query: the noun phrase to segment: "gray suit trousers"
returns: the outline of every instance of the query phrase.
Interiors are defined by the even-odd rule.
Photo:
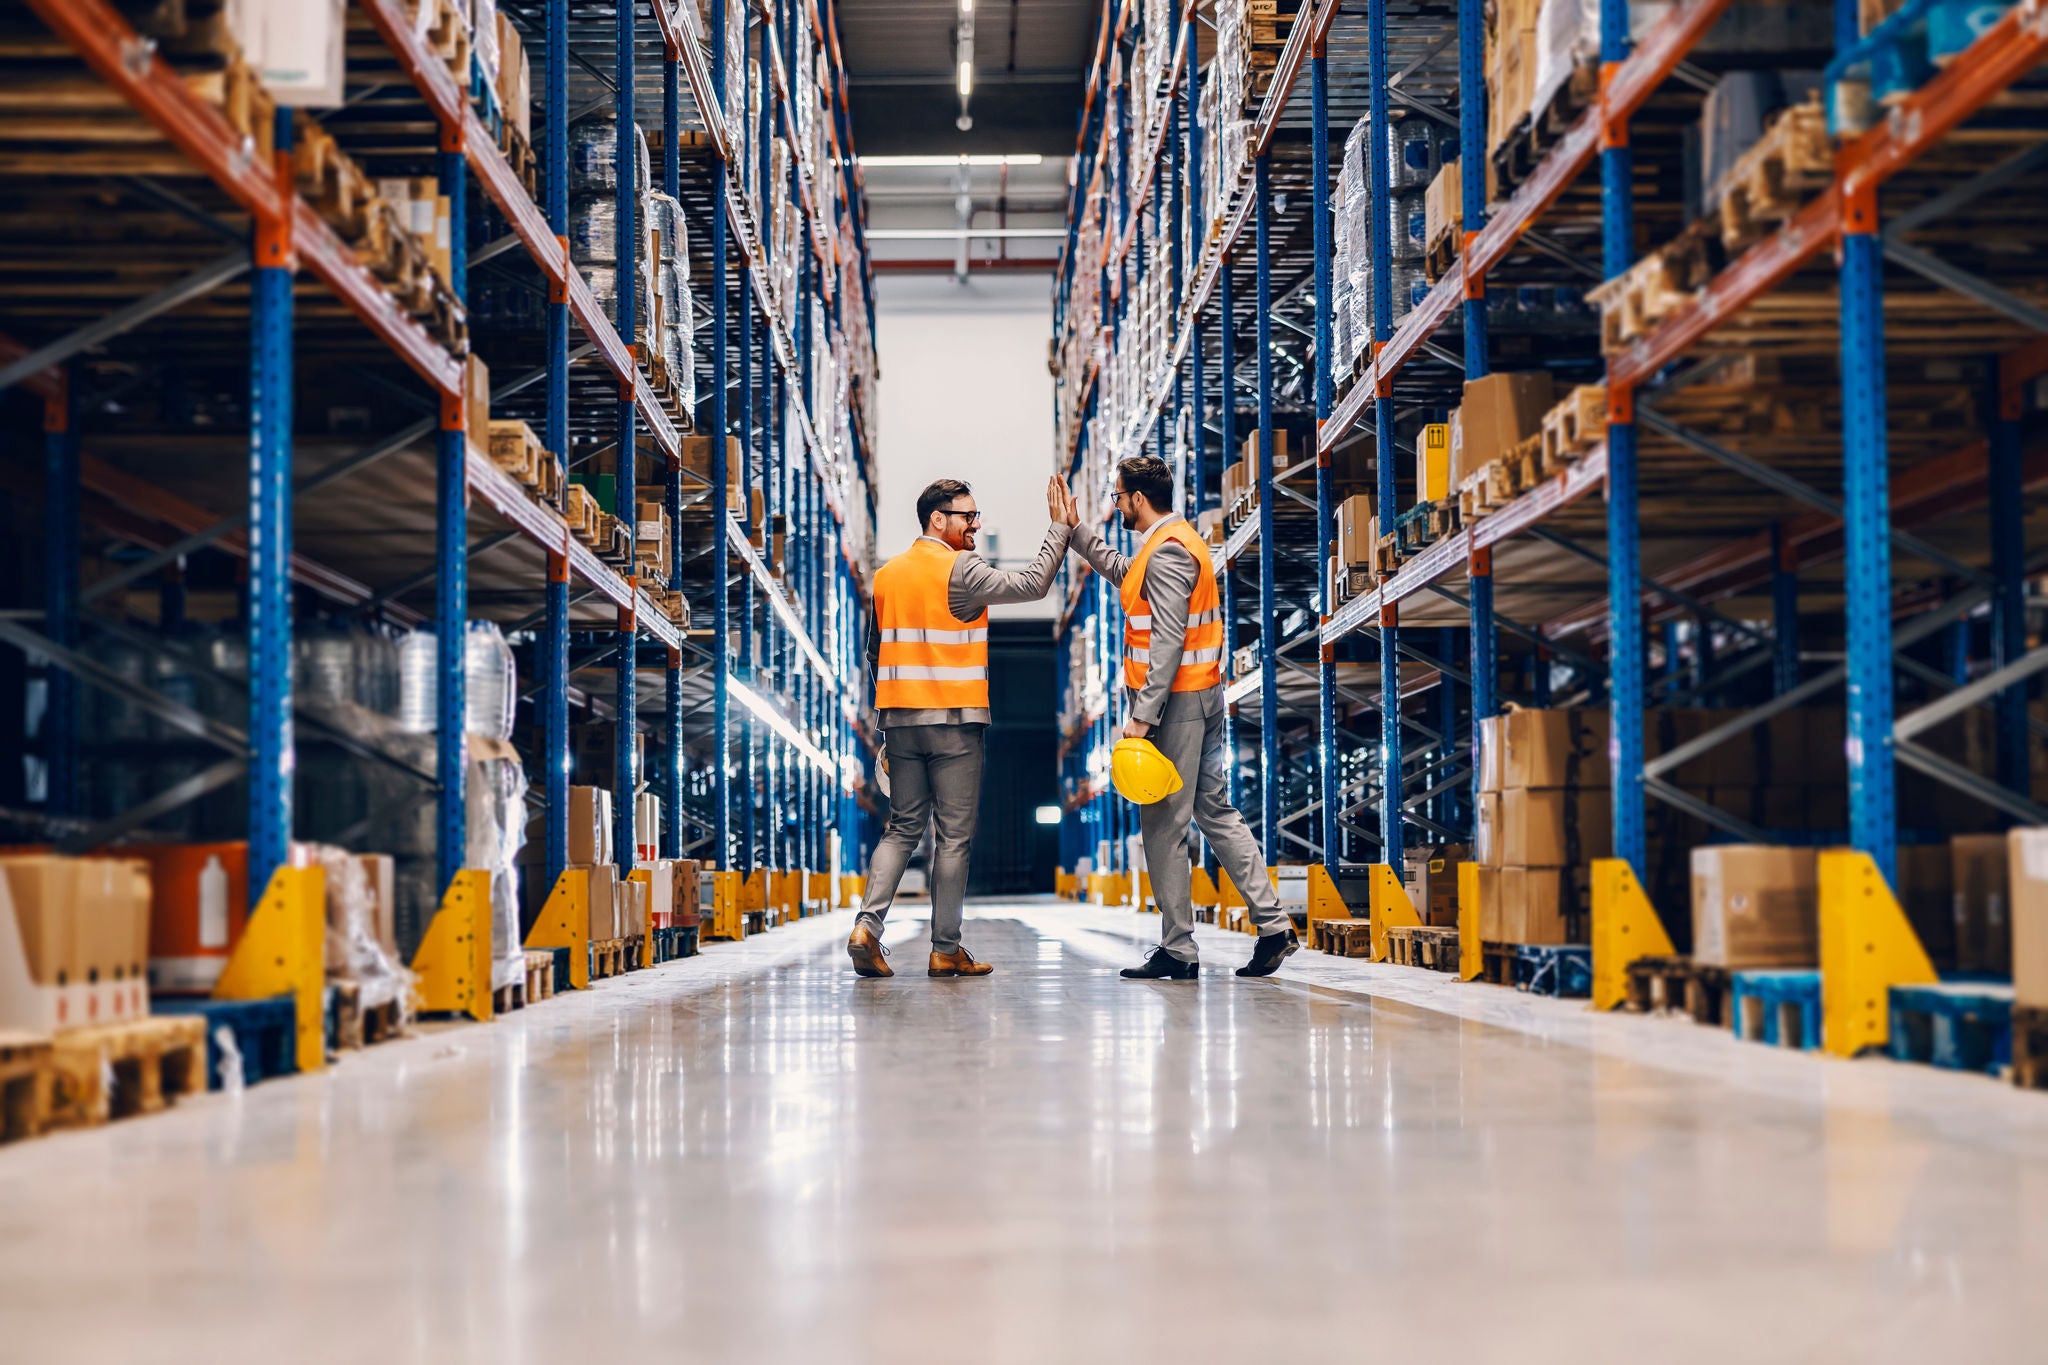
[[[904,871],[929,826],[935,826],[929,880],[932,908],[931,950],[947,954],[959,950],[970,844],[975,830],[983,764],[983,724],[900,726],[884,733],[891,793],[888,822],[870,863],[860,920],[879,936]]]
[[[1153,893],[1162,914],[1162,945],[1173,957],[1190,962],[1198,960],[1190,886],[1191,865],[1187,834],[1191,818],[1215,851],[1220,864],[1243,895],[1252,918],[1262,936],[1291,929],[1291,919],[1280,906],[1260,850],[1239,812],[1228,802],[1227,776],[1230,757],[1224,745],[1224,716],[1220,707],[1211,708],[1211,714],[1177,718],[1170,704],[1165,722],[1154,727],[1149,737],[1179,771],[1184,785],[1177,793],[1139,810],[1140,831]]]

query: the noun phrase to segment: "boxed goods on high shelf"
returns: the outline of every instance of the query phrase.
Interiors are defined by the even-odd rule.
[[[1372,186],[1371,159],[1376,141],[1368,118],[1361,118],[1346,138],[1336,191],[1331,198],[1333,254],[1333,351],[1339,376],[1349,373],[1370,350],[1374,323],[1373,224],[1368,210]],[[1390,324],[1395,326],[1428,291],[1425,263],[1429,242],[1427,199],[1431,180],[1457,153],[1456,139],[1424,118],[1391,120],[1386,159],[1392,203],[1389,210]]]
[[[1483,720],[1473,857],[1480,864],[1481,936],[1484,941],[1545,944],[1586,942],[1588,909],[1590,860],[1607,856],[1612,824],[1607,755],[1607,714],[1603,711],[1574,708],[1554,710],[1517,709]]]

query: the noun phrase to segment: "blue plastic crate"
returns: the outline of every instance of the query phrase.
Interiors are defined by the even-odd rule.
[[[1821,979],[1818,970],[1741,970],[1731,974],[1731,1023],[1736,1037],[1768,1044],[1813,1050],[1821,1044]]]
[[[1945,982],[1938,985],[1894,986],[1889,994],[1889,1054],[1897,1060],[1921,1062],[1945,1069],[1997,1073],[2011,1063],[2013,990],[2010,985],[1975,982]]]
[[[208,1088],[215,1091],[222,1087],[220,1028],[228,1028],[240,1056],[244,1084],[298,1072],[296,1039],[297,1019],[295,996],[286,994],[261,1000],[231,1001],[184,997],[158,997],[151,1002],[153,1013],[200,1015],[206,1022]]]
[[[1592,977],[1591,948],[1583,945],[1519,945],[1515,976],[1515,987],[1532,993],[1563,997],[1590,997]]]

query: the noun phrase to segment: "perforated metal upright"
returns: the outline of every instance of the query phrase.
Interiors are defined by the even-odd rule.
[[[1259,779],[1261,803],[1260,838],[1268,865],[1279,859],[1279,721],[1278,717],[1275,558],[1275,471],[1271,313],[1271,188],[1269,155],[1262,151],[1255,158],[1255,178],[1258,423],[1259,611],[1260,706],[1261,710]]]
[[[730,713],[730,592],[727,573],[733,547],[729,543],[729,465],[727,395],[728,359],[728,196],[731,192],[730,170],[722,153],[713,157],[711,237],[712,384],[710,422],[710,476],[712,484],[712,707],[712,861],[720,868],[732,868],[730,766],[728,760]],[[733,0],[710,0],[715,117],[724,118],[726,43],[725,5]]]
[[[568,710],[569,672],[569,574],[566,548],[548,551],[543,624],[537,644],[543,687],[540,703],[543,721],[542,764],[547,804],[545,862],[548,887],[555,885],[568,862],[568,793],[570,769]],[[567,30],[569,0],[547,0],[544,87],[546,116],[543,152],[545,207],[549,227],[567,252],[568,213],[567,156],[568,47]],[[545,444],[558,464],[557,486],[567,483],[569,442],[569,310],[566,290],[552,287],[545,308],[546,342]]]
[[[1632,388],[1609,382],[1607,509],[1609,593],[1610,742],[1614,855],[1628,862],[1640,879],[1646,872],[1645,796],[1643,786],[1644,636],[1641,603],[1636,431]],[[1633,263],[1632,157],[1625,118],[1608,116],[1603,106],[1600,161],[1603,276],[1609,280],[1626,272]],[[1600,0],[1600,36],[1603,92],[1628,56],[1630,45],[1627,0]]]
[[[1192,41],[1187,59],[1183,88],[1185,111],[1182,119],[1186,189],[1187,237],[1198,259],[1207,238],[1202,181],[1203,159],[1203,132],[1199,123],[1200,63]],[[1205,359],[1201,309],[1195,308],[1189,318],[1190,337],[1187,390],[1191,415],[1189,445],[1190,484],[1185,504],[1191,521],[1207,509]],[[1176,319],[1181,300],[1176,294]],[[1223,445],[1228,459],[1227,436]]]
[[[1220,256],[1218,279],[1220,405],[1218,415],[1221,428],[1220,463],[1227,465],[1236,446],[1236,361],[1234,341],[1234,302],[1230,255],[1225,253]],[[1237,644],[1238,603],[1234,569],[1226,562],[1221,577],[1221,603],[1224,627],[1224,657],[1226,677],[1234,667]],[[1236,707],[1227,705],[1224,724],[1225,750],[1234,757],[1227,767],[1226,793],[1233,808],[1239,804],[1240,766],[1234,759],[1236,752]]]
[[[248,890],[252,907],[260,898],[276,869],[286,864],[293,830],[294,737],[292,707],[293,620],[291,588],[294,344],[291,154],[294,118],[288,108],[276,112],[274,138],[282,208],[276,221],[257,218],[251,300],[249,571],[249,819]],[[441,787],[444,812],[451,792],[460,815],[461,785],[447,780],[444,766]],[[459,404],[453,441],[457,463],[455,506],[461,507]],[[443,411],[442,464],[447,464],[450,435]],[[68,474],[77,478],[75,445]],[[460,555],[454,588],[461,592]],[[461,623],[456,624],[458,659]]]
[[[437,776],[439,783],[436,896],[444,895],[464,863],[467,839],[465,795],[467,771],[466,644],[468,600],[467,483],[466,469],[468,437],[465,393],[443,397],[437,451],[436,556],[437,704]],[[459,127],[443,127],[439,168],[440,193],[450,200],[450,289],[458,301],[466,300],[466,167]]]
[[[1392,337],[1392,202],[1390,166],[1393,145],[1389,106],[1386,0],[1368,0],[1369,113],[1372,145],[1369,170],[1373,327],[1373,352],[1377,352]],[[1397,607],[1390,599],[1381,605],[1379,624],[1381,691],[1381,847],[1379,861],[1399,870],[1402,864],[1402,735],[1399,681]],[[1376,447],[1378,528],[1383,535],[1392,533],[1399,513],[1395,434],[1396,413],[1390,383],[1380,383],[1373,401]]]
[[[1484,0],[1458,0],[1459,84],[1459,139],[1461,170],[1461,255],[1466,264],[1463,303],[1463,372],[1466,383],[1490,374],[1485,273],[1474,266],[1473,240],[1486,222],[1486,190],[1488,89],[1485,80]],[[1472,788],[1476,793],[1483,760],[1482,720],[1495,715],[1498,671],[1498,636],[1493,615],[1493,584],[1490,546],[1474,546],[1468,558],[1469,667],[1471,732],[1469,746]],[[1476,812],[1477,802],[1467,804]]]
[[[620,336],[630,348],[637,340],[636,274],[639,260],[638,199],[641,187],[637,184],[635,6],[621,3],[616,9],[615,138],[616,186],[615,244],[617,271],[616,325]],[[637,660],[636,625],[631,608],[620,608],[618,628],[623,637],[616,658],[614,790],[614,855],[622,880],[635,862],[635,794],[638,788]],[[637,418],[631,379],[622,380],[617,410],[618,449],[613,514],[630,529],[637,524]]]
[[[682,857],[684,747],[683,742],[682,651],[670,648],[665,671],[665,757],[662,770],[662,825],[658,852],[665,859]],[[664,67],[662,192],[676,200],[680,191],[680,52],[672,43],[664,49]],[[682,472],[678,461],[667,462],[663,502],[669,525],[667,590],[680,591],[682,583]],[[714,28],[714,85],[722,92],[723,23]],[[713,526],[714,544],[719,542],[720,532]]]
[[[1332,241],[1329,190],[1328,84],[1327,55],[1320,42],[1311,56],[1311,116],[1314,324],[1314,394],[1317,441],[1315,565],[1320,585],[1318,623],[1327,623],[1334,608],[1335,581],[1330,565],[1334,544],[1335,493],[1333,467],[1328,453],[1321,450],[1320,432],[1331,411],[1333,392],[1332,357]],[[1341,862],[1335,648],[1320,644],[1318,668],[1318,718],[1316,767],[1319,789],[1322,862],[1333,868]]]

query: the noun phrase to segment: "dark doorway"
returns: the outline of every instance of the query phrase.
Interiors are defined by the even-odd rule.
[[[1038,808],[1057,804],[1055,653],[1051,621],[999,621],[991,623],[990,644],[991,723],[987,733],[983,785],[971,866],[969,894],[993,896],[1051,892],[1058,849],[1058,826],[1037,824]]]

